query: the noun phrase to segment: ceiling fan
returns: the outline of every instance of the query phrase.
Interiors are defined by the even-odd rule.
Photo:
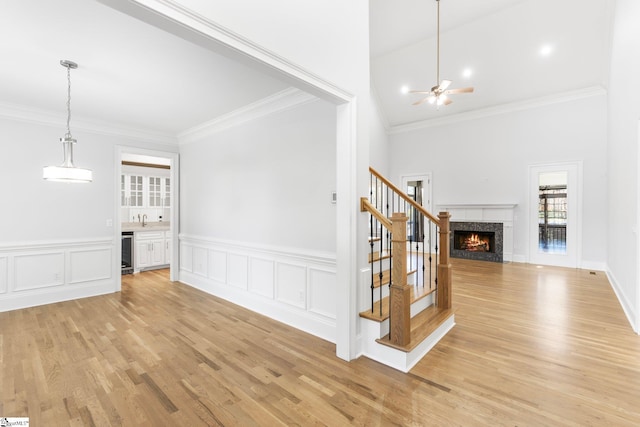
[[[410,91],[409,93],[425,94],[425,97],[413,103],[413,105],[419,105],[428,102],[437,106],[444,105],[448,105],[453,102],[447,95],[466,93],[470,93],[474,91],[473,87],[460,88],[454,89],[448,89],[452,82],[451,80],[444,79],[440,82],[440,0],[436,0],[437,4],[437,77],[436,81],[440,83],[433,87],[428,91],[417,91],[419,90]]]

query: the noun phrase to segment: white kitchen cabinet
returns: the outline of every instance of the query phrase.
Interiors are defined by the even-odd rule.
[[[126,207],[142,207],[144,203],[143,176],[139,175],[122,174],[121,177],[121,206]]]
[[[128,207],[153,208],[166,208],[170,207],[171,181],[169,177],[147,176],[139,175],[121,174],[121,207]]]
[[[170,207],[171,181],[169,177],[150,176],[148,179],[147,193],[148,207]]]
[[[165,231],[165,252],[164,250],[165,258],[165,264],[170,264],[171,262],[171,257],[172,253],[171,248],[172,244],[171,233],[170,231]]]
[[[162,266],[167,264],[165,252],[166,243],[165,241],[165,231],[142,231],[138,232],[135,232],[136,251],[135,252],[135,270],[147,269],[153,267]]]
[[[148,197],[148,207],[163,207],[163,200],[162,193],[163,195],[162,186],[162,178],[158,177],[150,176],[148,179],[147,195]]]
[[[162,179],[161,187],[162,193],[163,207],[170,207],[171,184],[171,179],[167,177]]]

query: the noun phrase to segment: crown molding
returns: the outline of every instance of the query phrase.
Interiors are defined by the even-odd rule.
[[[442,126],[451,124],[521,111],[574,101],[591,97],[606,95],[606,89],[602,86],[593,86],[577,90],[565,92],[548,96],[510,103],[500,105],[463,113],[457,114],[435,119],[431,119],[393,126],[390,129],[389,134],[398,134],[422,129]]]
[[[186,130],[177,135],[180,145],[182,145],[194,142],[221,131],[254,120],[312,102],[318,99],[312,95],[295,88],[289,88],[255,102]]]
[[[165,133],[129,127],[80,118],[74,118],[73,125],[73,129],[77,131],[83,131],[103,135],[123,137],[141,141],[174,146],[177,145],[178,141],[175,136]],[[62,127],[66,120],[66,115],[50,111],[27,106],[14,104],[0,103],[0,118],[29,123],[54,127]]]

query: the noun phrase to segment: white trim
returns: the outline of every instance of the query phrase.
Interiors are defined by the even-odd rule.
[[[582,247],[583,185],[583,164],[581,160],[571,162],[565,162],[529,165],[528,199],[528,220],[527,224],[528,234],[528,263],[550,265],[581,269]],[[567,244],[565,254],[547,254],[538,252],[538,219],[537,214],[539,195],[539,184],[537,178],[541,172],[555,172],[558,171],[567,172],[567,187],[568,191],[567,202],[567,209],[568,213],[566,234]],[[532,177],[536,175],[535,181]]]
[[[438,203],[439,209],[449,210],[449,208],[454,209],[514,209],[518,205],[513,203],[509,204],[510,203],[502,204],[468,204],[446,203]]]
[[[115,280],[111,267],[114,262],[113,252],[116,245],[112,238],[95,238],[76,240],[58,240],[4,244],[0,250],[0,312],[104,294],[113,292]]]
[[[335,265],[336,257],[335,253],[288,247],[262,244],[209,237],[180,233],[178,237],[182,241],[191,242],[193,246],[203,247],[220,246],[238,251],[251,251],[255,253],[259,253],[266,254],[270,256],[279,255],[289,258],[307,261],[311,260],[318,263],[325,263],[331,265]]]
[[[607,277],[616,296],[622,308],[625,315],[631,326],[637,334],[639,332],[634,326],[636,325],[639,315],[638,311],[635,310],[634,306],[632,301],[628,300],[625,293],[616,279],[613,273],[607,267],[606,273]]]
[[[362,348],[360,355],[365,356],[380,363],[405,373],[410,371],[455,325],[455,315],[452,313],[435,331],[408,353],[376,342],[374,337],[380,337],[388,332],[388,322],[378,322],[362,318],[362,334],[358,338]]]
[[[179,194],[180,189],[179,180],[180,175],[179,170],[179,153],[176,152],[153,150],[135,147],[121,146],[115,146],[114,187],[114,240],[120,243],[122,234],[122,213],[120,195],[121,188],[120,183],[120,179],[122,172],[122,158],[124,154],[135,154],[149,156],[159,158],[166,158],[170,160],[170,175],[171,183],[170,206],[170,223],[171,249],[170,280],[174,281],[178,278],[179,254],[179,240],[178,236],[179,214],[179,208],[178,204],[180,199]],[[121,291],[121,247],[118,243],[114,252],[114,263],[113,268],[116,279],[115,291]]]
[[[635,300],[634,318],[630,319],[633,328],[636,333],[640,335],[640,232],[638,232],[638,226],[640,223],[640,174],[637,174],[636,193],[636,212],[637,214],[636,225],[634,229],[636,236],[636,261],[635,288],[636,302]],[[638,120],[637,132],[636,136],[637,140],[637,147],[636,170],[640,163],[640,120]]]
[[[83,118],[74,117],[74,130],[112,136],[124,137],[140,141],[173,146],[177,145],[178,141],[174,135],[150,130],[130,127]],[[14,104],[0,103],[0,118],[4,118],[12,120],[60,128],[62,133],[66,115],[37,108]]]
[[[392,126],[389,132],[391,134],[396,134],[457,123],[526,110],[543,107],[555,104],[570,102],[596,96],[602,96],[606,95],[606,90],[601,86],[594,86],[581,89],[528,100],[510,103],[447,116],[442,118],[430,119],[404,124]]]
[[[113,245],[115,240],[111,237],[105,237],[100,238],[70,239],[49,240],[35,241],[26,241],[18,242],[0,243],[0,253],[27,250],[38,250],[55,249],[79,247],[85,247],[89,245]]]
[[[261,118],[312,102],[318,99],[314,96],[295,88],[289,88],[282,91],[223,115],[186,130],[178,134],[178,138],[180,145],[191,143],[226,129],[243,124],[249,121]]]
[[[355,101],[337,106],[336,141],[337,198],[336,209],[336,279],[337,283],[336,296],[337,313],[336,352],[337,356],[345,360],[352,360],[358,356],[357,339],[358,304],[357,297],[358,269],[357,256],[357,242],[359,217],[357,185],[358,181],[357,154],[357,112]],[[362,171],[368,176],[368,170],[363,168]],[[366,222],[361,222],[363,230],[366,226]]]

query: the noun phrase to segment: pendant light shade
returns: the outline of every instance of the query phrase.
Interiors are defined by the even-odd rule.
[[[67,69],[68,90],[67,107],[67,131],[64,137],[59,139],[63,146],[63,163],[59,166],[47,166],[43,168],[43,176],[44,180],[74,183],[84,183],[92,181],[92,171],[88,169],[78,168],[74,166],[73,159],[73,145],[77,143],[71,134],[70,127],[71,109],[70,111],[71,89],[70,70],[77,68],[77,64],[71,61],[61,59],[60,64]]]

